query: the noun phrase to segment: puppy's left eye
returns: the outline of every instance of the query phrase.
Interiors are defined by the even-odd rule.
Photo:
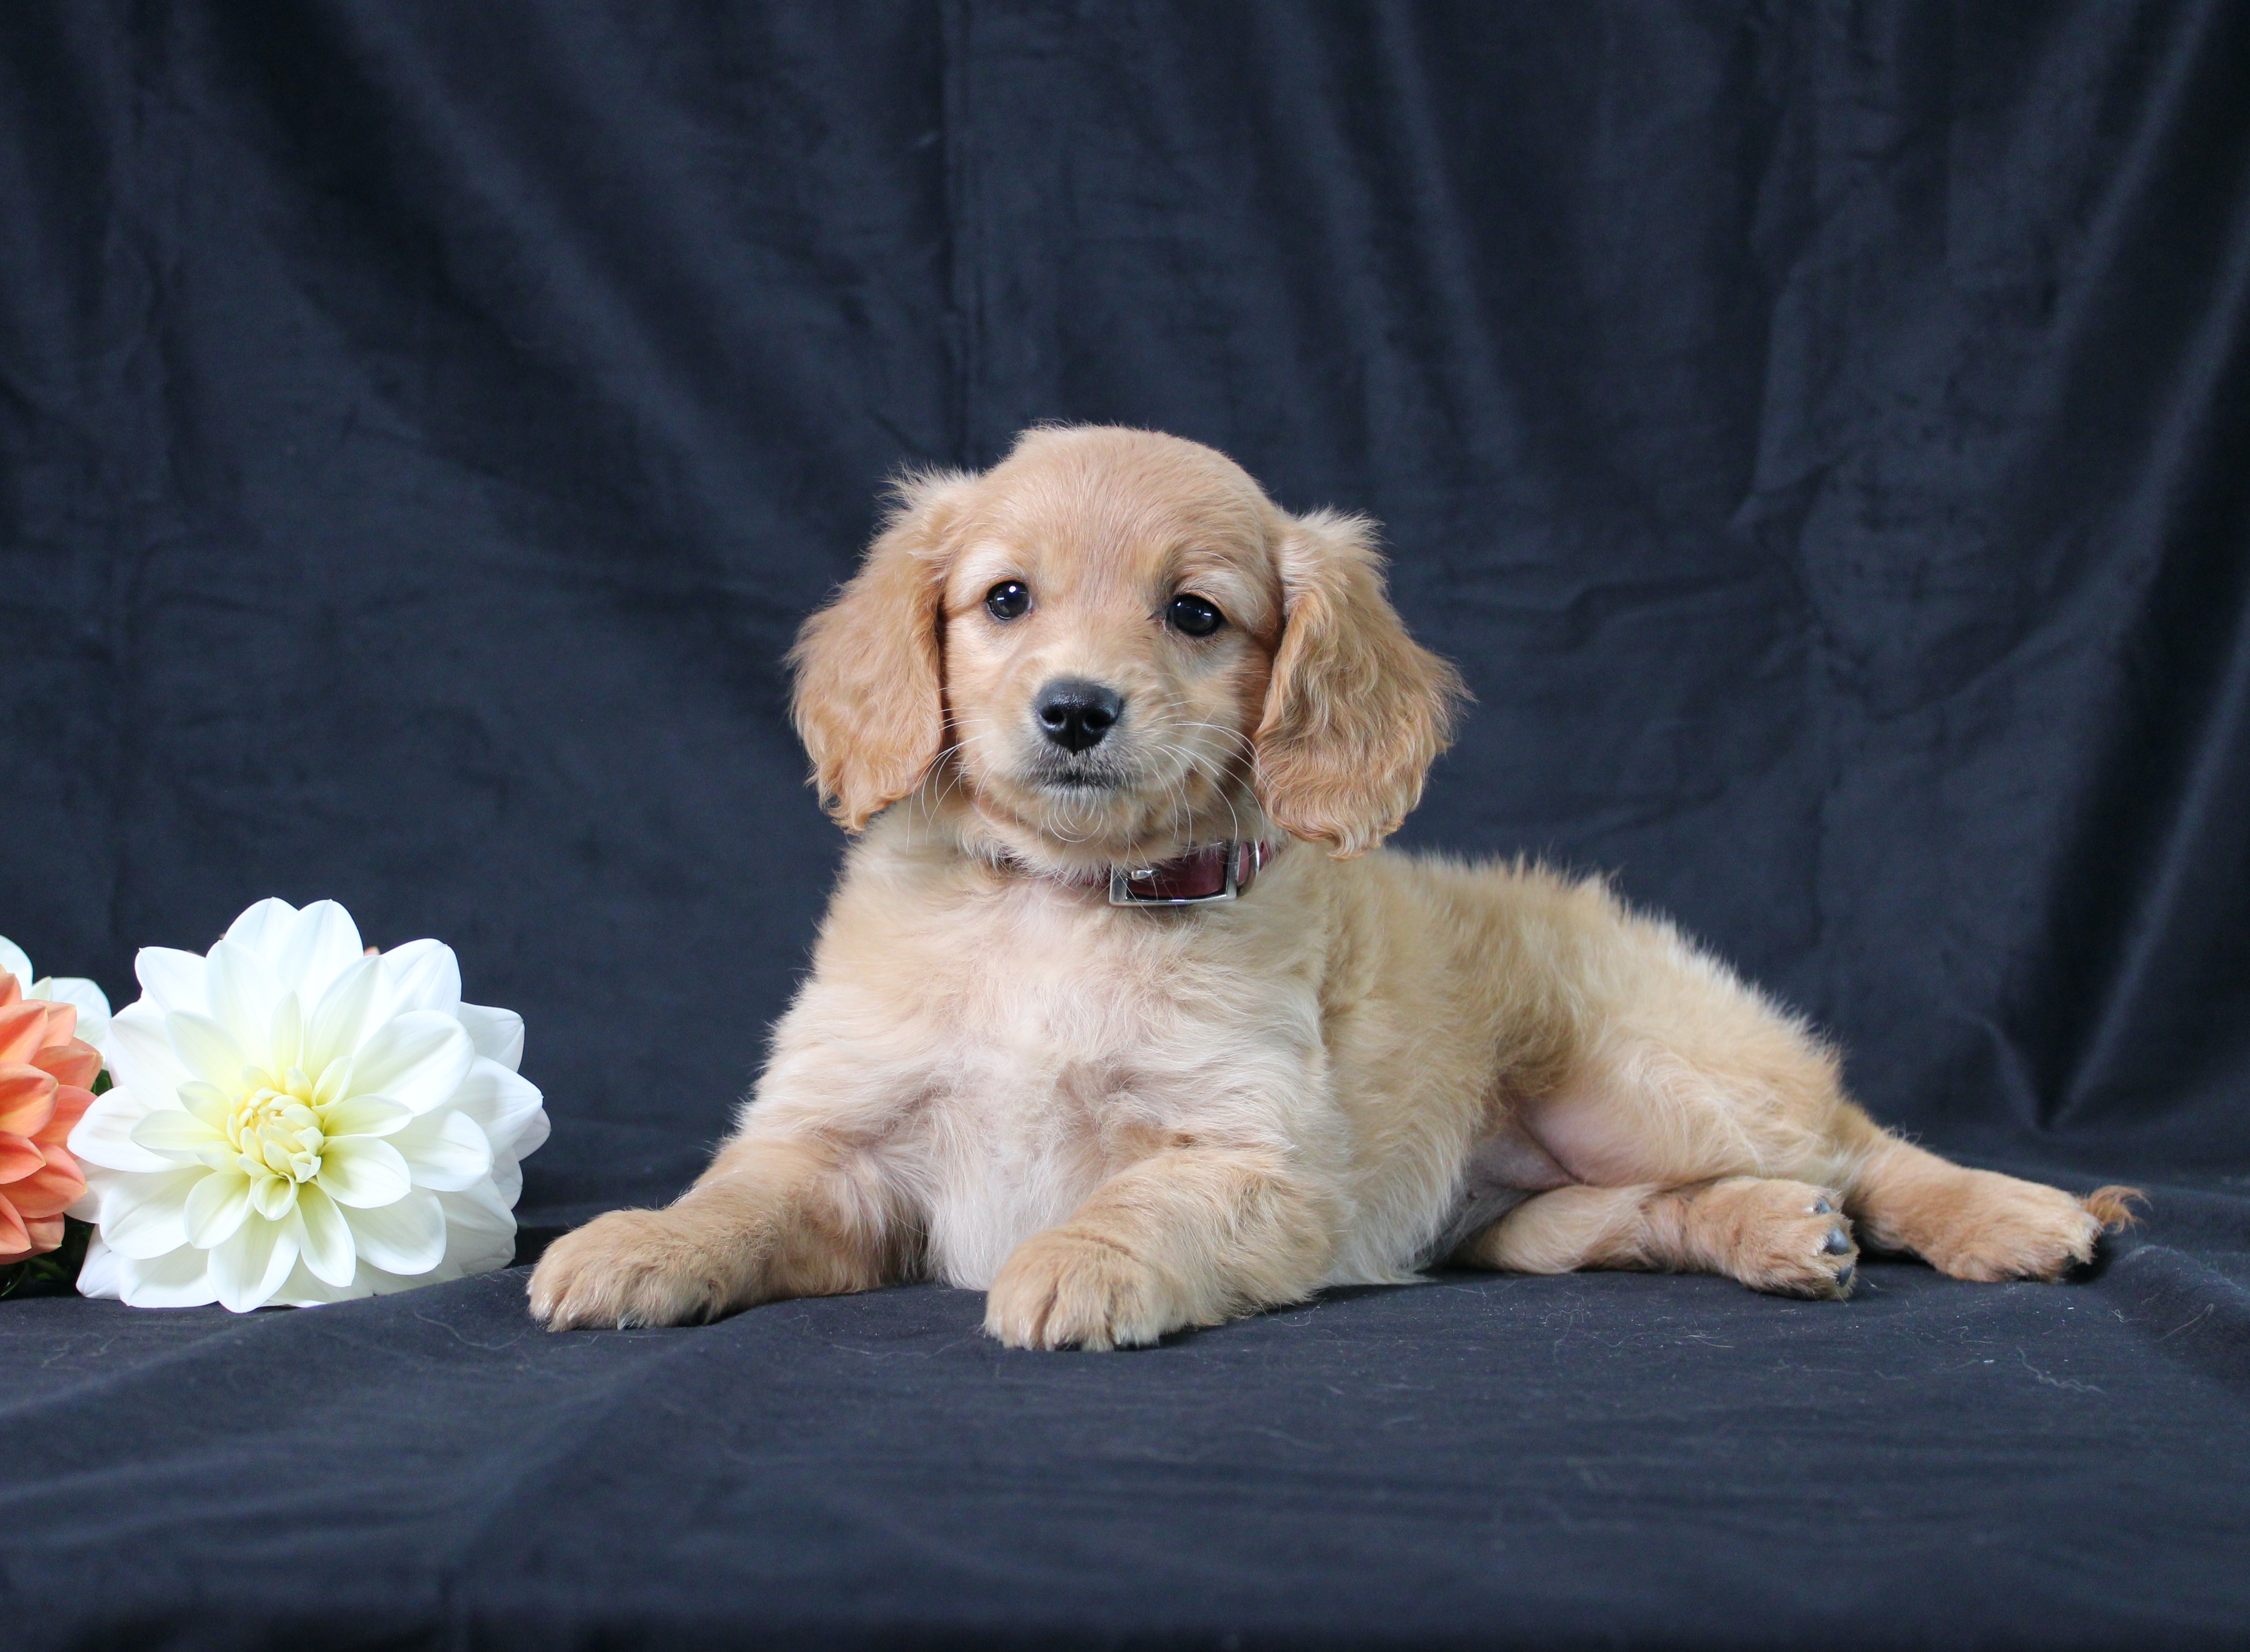
[[[1172,599],[1167,610],[1167,619],[1172,627],[1189,636],[1199,638],[1210,635],[1225,623],[1224,617],[1215,605],[1201,597],[1183,592]]]

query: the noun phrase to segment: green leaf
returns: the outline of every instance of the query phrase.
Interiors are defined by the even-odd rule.
[[[64,1237],[57,1250],[0,1268],[0,1298],[72,1295],[93,1229],[92,1225],[70,1217],[64,1218]]]

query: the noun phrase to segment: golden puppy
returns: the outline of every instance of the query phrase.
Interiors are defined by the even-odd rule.
[[[668,1209],[611,1212],[555,1244],[531,1280],[532,1310],[552,1329],[701,1322],[761,1302],[929,1275],[988,1292],[987,1330],[1023,1347],[1135,1345],[1339,1284],[1403,1282],[1435,1260],[1537,1272],[1618,1268],[1715,1271],[1789,1296],[1846,1296],[1861,1237],[1966,1279],[2057,1278],[2124,1212],[2118,1189],[2088,1198],[1951,1164],[1880,1130],[1842,1094],[1835,1055],[1810,1031],[1665,923],[1625,909],[1599,881],[1377,850],[1414,803],[1461,694],[1454,671],[1410,639],[1386,598],[1369,522],[1326,512],[1293,518],[1222,454],[1142,431],[1034,430],[991,472],[914,477],[858,576],[804,628],[794,715],[824,796],[856,840],[820,935],[813,974],[776,1031],[770,1062],[735,1132],[697,1185]]]

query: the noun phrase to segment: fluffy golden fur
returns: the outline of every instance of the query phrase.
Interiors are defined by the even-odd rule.
[[[2056,1279],[2126,1213],[2117,1189],[2088,1198],[1950,1164],[1876,1127],[1843,1093],[1832,1050],[1667,923],[1629,910],[1602,885],[1522,865],[1468,865],[1377,848],[1415,803],[1461,695],[1454,672],[1410,639],[1386,598],[1370,523],[1329,512],[1292,517],[1220,453],[1147,432],[1035,430],[990,473],[914,476],[858,576],[804,628],[795,714],[823,795],[855,841],[819,937],[813,974],[776,1031],[770,1062],[733,1135],[698,1184],[667,1210],[612,1212],[556,1243],[533,1276],[532,1310],[551,1328],[699,1322],[776,1297],[852,1290],[923,1275],[988,1291],[987,1330],[1012,1345],[1111,1348],[1303,1297],[1325,1285],[1407,1281],[1434,1259],[1536,1272],[1611,1268],[1713,1271],[1789,1296],[1844,1296],[1861,1240],[1971,1280]],[[1109,906],[1101,874],[1237,837],[1287,844],[1242,900],[1177,911]],[[1065,751],[1037,725],[1038,696],[1065,677],[1105,685],[1122,702],[1115,724],[1091,750]],[[1214,605],[1225,622],[1202,636],[1170,619],[1183,592]],[[986,600],[1012,581],[1027,606],[1011,618]]]

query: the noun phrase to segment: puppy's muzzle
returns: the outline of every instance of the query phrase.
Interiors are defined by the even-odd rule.
[[[1053,681],[1042,688],[1032,708],[1042,733],[1047,741],[1075,755],[1100,744],[1122,715],[1124,704],[1120,695],[1106,686],[1082,679],[1068,678]]]

